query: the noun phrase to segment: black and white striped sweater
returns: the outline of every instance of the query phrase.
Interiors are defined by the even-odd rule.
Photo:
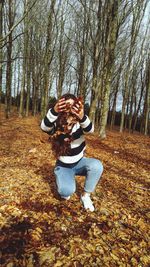
[[[67,165],[78,162],[83,156],[84,155],[84,151],[86,146],[85,141],[84,134],[91,133],[94,131],[94,127],[92,123],[87,115],[84,115],[83,119],[78,122],[73,126],[71,134],[73,136],[73,140],[70,145],[71,145],[71,155],[67,156],[61,156],[58,158],[59,162],[61,162],[66,165]],[[50,109],[45,117],[42,121],[41,124],[41,128],[42,130],[50,135],[54,134],[55,133],[56,125],[56,121],[58,117],[58,113],[55,112],[53,108],[51,109]]]

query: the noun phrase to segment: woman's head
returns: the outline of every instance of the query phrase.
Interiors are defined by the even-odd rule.
[[[77,116],[76,115],[72,113],[72,108],[74,105],[78,100],[78,99],[75,95],[67,93],[61,96],[60,101],[62,98],[65,102],[65,105],[64,110],[62,110],[59,114],[57,121],[57,127],[65,132],[70,132],[73,126],[78,120]]]
[[[69,93],[65,93],[67,94],[62,95],[60,99],[64,98],[66,100],[71,99],[76,100],[78,98],[74,95]]]
[[[73,109],[81,110],[80,109],[80,104],[82,103],[82,99],[81,97],[77,98],[75,95],[71,94],[65,94],[61,96],[61,97],[58,101],[58,106],[61,105],[58,108],[58,117],[56,123],[56,130],[55,135],[53,139],[52,146],[52,148],[57,155],[69,155],[70,151],[70,143],[73,139],[71,138],[73,138],[71,134],[73,126],[79,121],[79,117],[74,113]],[[62,142],[62,137],[65,137],[63,140]],[[66,139],[66,134],[67,136],[67,141]],[[79,109],[78,107],[79,105]]]
[[[65,99],[66,105],[66,110],[68,113],[73,105],[74,105],[75,101],[77,101],[77,97],[75,95],[67,93],[68,94],[61,95],[63,96],[59,99]]]

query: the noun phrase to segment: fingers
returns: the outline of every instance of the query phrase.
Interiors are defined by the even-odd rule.
[[[83,111],[83,105],[81,101],[79,99],[79,101],[74,103],[73,105],[67,102],[66,102],[65,98],[61,98],[57,103],[55,108],[58,113],[61,112],[70,112],[76,115],[80,115],[78,114]]]
[[[59,99],[57,103],[62,103],[66,102],[65,98],[60,98],[62,99]]]
[[[83,110],[83,106],[81,102],[79,100],[79,102],[72,106],[71,110],[72,110],[77,113],[81,112]]]
[[[62,112],[66,111],[66,104],[59,104],[58,107],[58,112]]]
[[[79,108],[76,106],[72,106],[71,111],[77,112],[78,114]]]
[[[80,119],[82,119],[84,115],[84,107],[81,101],[78,101],[78,103],[76,103],[72,106],[71,111],[74,115],[75,115]]]
[[[57,104],[58,106],[58,112],[62,112],[66,111],[66,102],[64,98],[63,98],[59,100]]]

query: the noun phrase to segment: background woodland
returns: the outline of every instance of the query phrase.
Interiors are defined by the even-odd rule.
[[[150,167],[150,144],[149,140],[150,126],[150,0],[144,0],[13,0],[0,0],[0,160],[0,262],[2,267],[95,267],[99,266],[108,267],[150,267],[149,245],[150,229],[150,183],[149,179]],[[86,137],[87,143],[86,156],[101,160],[104,167],[103,175],[92,197],[95,207],[95,212],[91,213],[85,211],[80,202],[80,197],[84,187],[84,178],[80,176],[76,177],[77,185],[77,191],[67,203],[58,196],[53,169],[56,161],[52,149],[52,145],[47,136],[39,127],[42,118],[51,104],[63,94],[68,92],[83,96],[85,104],[85,110],[95,124],[96,132]]]
[[[101,138],[106,137],[106,127],[108,123],[112,129],[116,125],[118,125],[121,133],[126,128],[131,132],[137,130],[146,135],[150,132],[150,124],[149,122],[150,112],[150,44],[149,40],[150,34],[149,19],[150,21],[150,4],[148,0],[112,0],[108,1],[104,0],[45,0],[41,1],[37,0],[0,0],[0,99],[1,103],[5,104],[5,112],[6,118],[9,118],[11,111],[11,105],[17,106],[19,117],[28,116],[30,111],[34,116],[39,112],[43,118],[47,110],[48,105],[58,98],[64,93],[69,92],[82,96],[85,102],[85,108],[93,122],[95,121],[97,127]]]

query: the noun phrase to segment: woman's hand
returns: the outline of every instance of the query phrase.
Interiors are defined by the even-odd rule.
[[[59,113],[60,112],[65,112],[66,110],[66,102],[65,98],[62,98],[59,100],[58,101],[55,105],[54,108],[55,112]]]
[[[81,121],[84,116],[84,107],[81,101],[77,102],[79,103],[74,104],[71,108],[72,115],[73,114],[75,114]]]

